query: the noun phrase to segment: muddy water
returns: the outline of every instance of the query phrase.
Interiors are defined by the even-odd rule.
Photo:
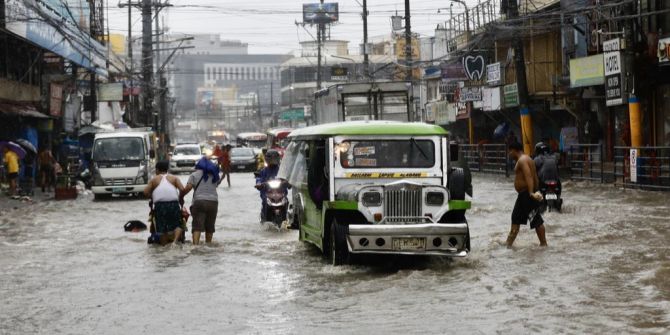
[[[123,233],[122,225],[129,219],[146,219],[146,201],[124,199],[94,203],[89,195],[70,202],[47,202],[33,206],[32,212],[1,214],[0,225],[0,333],[141,334],[224,333],[228,334],[399,333],[551,333],[667,333],[670,328],[670,214],[670,200],[665,194],[565,183],[565,213],[545,215],[549,248],[539,248],[535,233],[524,227],[512,250],[503,247],[514,197],[510,181],[475,175],[475,200],[470,216],[473,253],[466,258],[449,261],[434,259],[416,261],[377,259],[378,264],[333,267],[325,263],[314,248],[297,241],[297,232],[277,232],[260,228],[256,221],[259,202],[250,174],[235,174],[232,188],[220,187],[220,212],[214,246],[163,248],[146,246],[146,234]]]

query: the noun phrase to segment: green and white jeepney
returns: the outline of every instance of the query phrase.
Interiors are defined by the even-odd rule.
[[[293,131],[280,168],[279,177],[288,180],[293,187],[289,220],[300,230],[300,240],[315,244],[336,265],[348,262],[352,254],[394,254],[413,255],[466,256],[470,249],[469,227],[464,215],[471,203],[465,200],[466,181],[462,170],[450,167],[450,156],[455,155],[450,149],[446,131],[440,127],[426,124],[383,121],[365,121],[323,124]]]

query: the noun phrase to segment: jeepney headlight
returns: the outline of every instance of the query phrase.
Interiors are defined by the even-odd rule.
[[[379,192],[366,192],[362,194],[362,199],[363,205],[364,205],[368,207],[376,207],[381,205],[382,203],[381,198],[381,193]]]
[[[428,205],[435,206],[440,206],[444,204],[445,195],[441,192],[428,192],[426,195],[426,202]]]

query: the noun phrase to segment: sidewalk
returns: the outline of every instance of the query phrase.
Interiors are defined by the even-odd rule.
[[[2,184],[0,192],[0,216],[4,216],[10,214],[13,210],[17,210],[29,207],[38,203],[54,200],[54,192],[43,192],[38,188],[36,188],[34,196],[30,197],[23,197],[19,199],[13,199],[6,195],[4,186]]]

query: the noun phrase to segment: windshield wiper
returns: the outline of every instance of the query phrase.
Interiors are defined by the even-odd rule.
[[[410,141],[414,147],[415,146],[418,149],[421,154],[425,159],[429,159],[429,158],[425,152],[423,150],[418,144],[414,138],[415,137],[411,137],[410,140]]]

